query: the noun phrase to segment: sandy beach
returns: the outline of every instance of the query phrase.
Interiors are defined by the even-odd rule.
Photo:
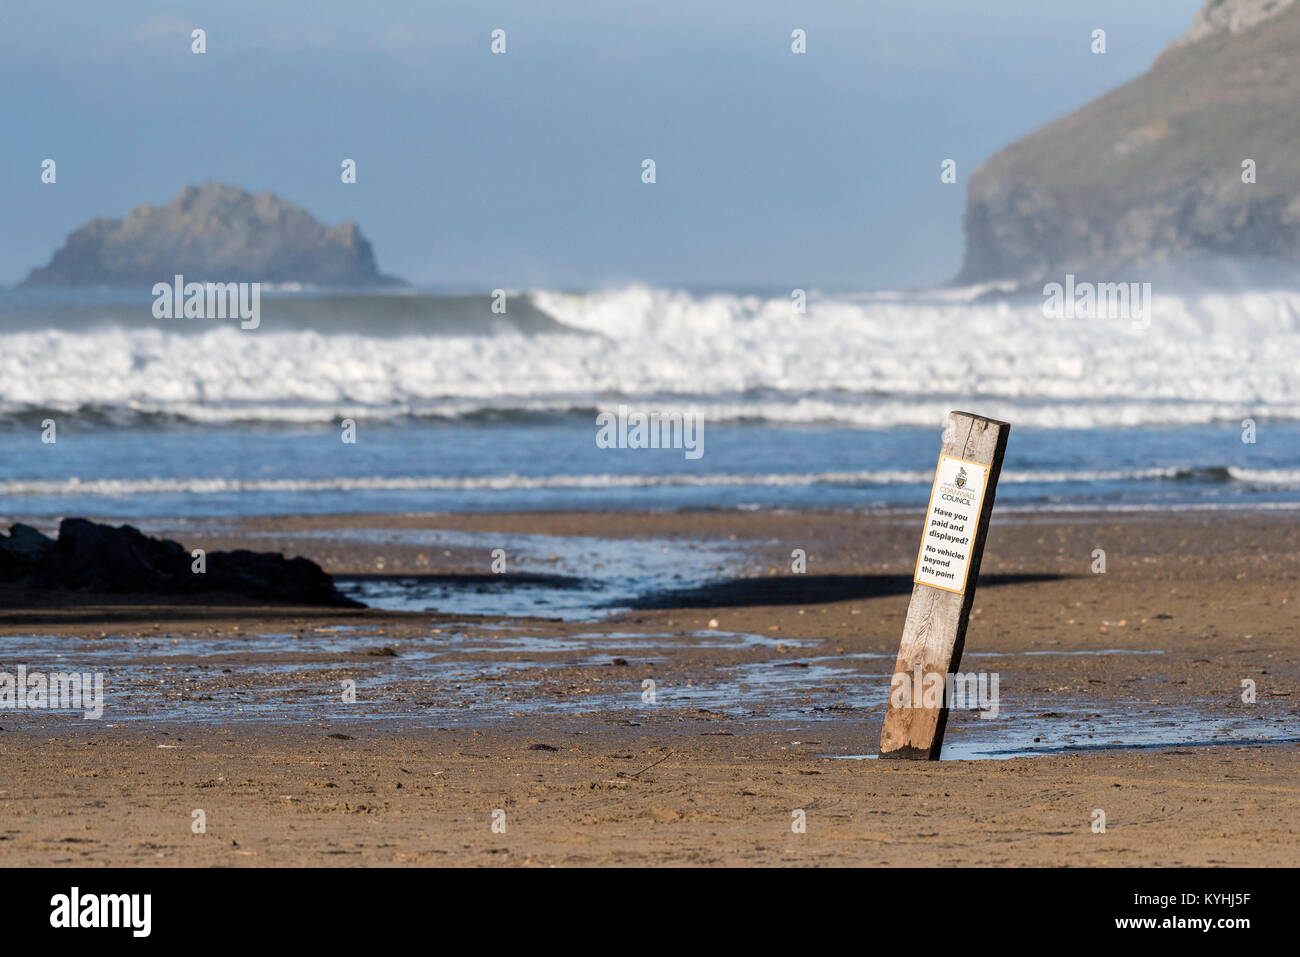
[[[875,761],[880,725],[908,599],[920,525],[919,512],[704,511],[312,516],[151,523],[148,530],[208,550],[249,547],[314,558],[341,583],[436,582],[440,589],[480,594],[486,608],[521,589],[571,585],[491,571],[491,542],[509,551],[520,535],[662,543],[670,558],[727,550],[709,585],[693,575],[587,620],[425,611],[301,609],[232,601],[201,605],[129,596],[4,593],[0,617],[9,667],[20,663],[104,673],[108,694],[100,721],[65,712],[0,711],[0,865],[603,865],[636,864],[1297,865],[1300,861],[1300,657],[1295,634],[1300,516],[1289,510],[1074,513],[995,511],[961,669],[1000,675],[999,713],[953,712],[942,762]],[[463,535],[455,548],[419,542],[430,529]],[[806,572],[791,572],[791,550],[806,551]],[[1106,551],[1106,573],[1093,573],[1095,549]],[[1242,702],[1245,679],[1255,682],[1256,702]],[[356,702],[343,701],[346,681],[356,682]]]

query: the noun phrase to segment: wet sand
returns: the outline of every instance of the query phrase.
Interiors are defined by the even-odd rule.
[[[274,549],[309,556],[340,576],[426,576],[494,605],[513,574],[492,575],[490,543],[507,550],[523,535],[652,542],[691,569],[676,582],[662,574],[624,609],[591,621],[412,612],[152,604],[146,597],[2,595],[0,665],[103,671],[110,691],[101,721],[66,712],[0,711],[0,864],[750,864],[1297,865],[1300,860],[1300,667],[1295,610],[1300,568],[1300,516],[1290,513],[995,514],[962,668],[1000,674],[999,715],[953,712],[945,755],[982,759],[918,763],[873,760],[920,533],[920,515],[720,511],[661,513],[297,517],[150,526],[193,547]],[[512,573],[593,578],[561,550]],[[450,548],[419,541],[423,530],[469,535]],[[724,556],[701,588],[699,557]],[[806,574],[790,571],[792,549],[807,551]],[[1258,702],[1241,702],[1242,679],[1255,681]],[[206,812],[206,834],[190,832],[195,808]],[[1106,573],[1093,574],[1094,549],[1106,549]],[[1092,831],[1096,809],[1106,812],[1106,833]],[[356,681],[356,703],[341,700],[347,680]],[[505,834],[491,829],[496,809],[505,812]],[[802,809],[807,833],[791,832]]]

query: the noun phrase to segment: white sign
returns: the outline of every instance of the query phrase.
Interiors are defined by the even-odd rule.
[[[914,578],[914,582],[958,593],[965,591],[970,559],[988,478],[989,466],[941,454],[937,467]]]

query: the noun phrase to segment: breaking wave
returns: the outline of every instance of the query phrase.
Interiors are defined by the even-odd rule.
[[[810,295],[806,314],[797,314],[788,295],[709,295],[633,286],[581,294],[541,291],[511,297],[506,317],[493,315],[487,297],[349,296],[265,301],[261,329],[246,332],[219,320],[153,320],[143,305],[79,306],[74,315],[6,312],[0,322],[0,419],[26,420],[51,411],[79,416],[93,425],[147,427],[175,422],[220,425],[261,422],[314,423],[340,419],[561,417],[625,402],[663,410],[700,410],[710,422],[934,427],[953,408],[970,407],[1025,427],[1078,428],[1197,424],[1255,419],[1300,420],[1300,292],[1278,291],[1154,295],[1149,325],[1122,320],[1058,320],[1043,316],[1041,297],[986,299],[975,290],[920,294]]]
[[[471,477],[417,476],[332,477],[317,479],[273,479],[191,478],[20,480],[0,481],[0,496],[121,496],[171,494],[219,494],[249,492],[374,491],[508,491],[544,489],[600,489],[674,487],[757,487],[848,486],[930,484],[933,470],[860,470],[748,474],[735,473],[629,474],[599,474],[524,476],[515,474]],[[1171,481],[1238,482],[1261,486],[1300,488],[1300,469],[1257,470],[1231,467],[1198,469],[1162,468],[1123,470],[1003,471],[1001,484],[1055,484],[1167,480]]]

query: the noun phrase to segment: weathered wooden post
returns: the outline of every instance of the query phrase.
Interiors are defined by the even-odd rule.
[[[912,592],[881,737],[880,758],[939,759],[948,714],[946,703],[947,683],[959,667],[997,483],[1011,425],[969,413],[953,411],[947,418],[919,551]]]

